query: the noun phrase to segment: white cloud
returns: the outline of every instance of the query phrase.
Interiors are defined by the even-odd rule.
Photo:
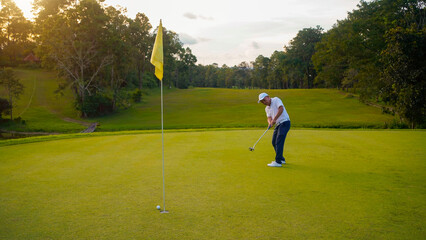
[[[251,45],[254,49],[260,49],[259,44],[257,42],[253,41]]]
[[[200,18],[204,20],[214,21],[213,20],[215,19],[212,17],[208,17],[201,15],[199,15]]]
[[[189,19],[197,19],[197,16],[195,14],[188,12],[186,12],[183,16]]]
[[[187,12],[183,14],[184,17],[189,19],[193,19],[194,20],[199,18],[199,19],[212,21],[213,20],[215,19],[212,17],[207,17],[202,15],[198,15],[198,17],[196,14],[189,12]]]

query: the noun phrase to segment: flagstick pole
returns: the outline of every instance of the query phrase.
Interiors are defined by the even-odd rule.
[[[163,182],[163,204],[164,210],[160,212],[163,213],[168,213],[168,211],[166,211],[165,198],[165,178],[164,171],[165,173],[164,166],[164,136],[163,119],[163,81],[159,81],[161,82],[161,119],[162,137],[162,164]]]

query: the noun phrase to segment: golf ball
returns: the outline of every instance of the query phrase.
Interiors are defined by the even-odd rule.
[[[161,209],[160,205],[157,205],[156,209],[157,208],[159,211]]]

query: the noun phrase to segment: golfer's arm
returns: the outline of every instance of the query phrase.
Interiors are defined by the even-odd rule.
[[[283,106],[280,106],[278,110],[278,112],[274,119],[275,122],[279,117],[280,117],[283,112]]]
[[[269,127],[270,126],[272,125],[272,117],[268,117],[267,119]]]

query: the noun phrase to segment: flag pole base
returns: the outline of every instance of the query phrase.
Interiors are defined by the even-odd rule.
[[[159,212],[161,213],[170,213],[168,211],[164,210],[164,211]]]

